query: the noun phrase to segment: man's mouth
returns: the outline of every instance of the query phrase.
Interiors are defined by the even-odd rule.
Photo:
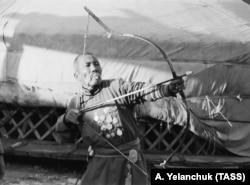
[[[92,73],[94,74],[91,74],[90,78],[94,80],[96,80],[100,79],[100,74],[96,73]]]
[[[98,85],[101,80],[101,74],[97,73],[92,73],[90,76],[89,83],[88,81],[88,86],[92,87],[93,86]]]

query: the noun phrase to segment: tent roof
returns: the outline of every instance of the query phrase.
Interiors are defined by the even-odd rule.
[[[2,17],[8,20],[8,23],[4,30],[5,38],[7,42],[11,42],[11,47],[15,49],[20,49],[24,44],[71,53],[81,53],[83,46],[83,38],[86,31],[87,19],[87,14],[82,7],[87,6],[111,28],[116,31],[123,33],[131,33],[140,35],[150,39],[160,45],[170,56],[175,61],[204,61],[219,62],[243,55],[248,53],[250,48],[250,19],[248,15],[250,14],[250,5],[243,1],[227,0],[212,0],[208,1],[194,0],[179,0],[175,1],[171,0],[159,0],[155,1],[147,0],[140,1],[130,0],[126,1],[118,0],[111,0],[107,1],[97,0],[87,0],[83,1],[73,0],[69,3],[67,1],[55,0],[50,1],[46,0],[42,1],[18,1],[10,5]],[[95,53],[99,56],[111,58],[134,58],[139,59],[146,58],[162,60],[162,57],[150,46],[141,42],[131,39],[119,37],[112,37],[108,39],[103,29],[92,19],[90,19],[89,26],[87,48],[90,51]],[[8,37],[11,33],[13,37]],[[53,5],[49,7],[48,4]]]

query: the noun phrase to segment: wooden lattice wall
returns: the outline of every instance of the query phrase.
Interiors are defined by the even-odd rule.
[[[166,123],[162,121],[151,119],[148,119],[139,121],[140,125],[140,131],[141,145],[144,151],[152,153],[162,153],[171,152],[177,149],[179,153],[183,154],[192,155],[218,155],[228,153],[224,149],[219,146],[217,146],[215,142],[211,140],[207,141],[195,135],[184,127],[176,125],[171,127]]]
[[[54,133],[55,125],[58,116],[64,113],[65,109],[55,108],[44,108],[39,107],[35,108],[17,106],[6,104],[0,104],[0,132],[3,138],[6,138],[5,141],[10,140],[20,141],[18,140],[40,141],[45,143],[50,142],[57,143],[58,139],[57,135]],[[145,152],[152,153],[172,152],[178,147],[179,153],[191,155],[215,155],[224,151],[217,147],[214,142],[204,140],[189,132],[184,128],[180,126],[174,126],[170,129],[168,125],[164,122],[158,120],[150,119],[141,119],[143,120],[138,120],[140,133],[141,143],[142,148]]]
[[[42,141],[46,140],[47,141],[56,141],[57,138],[54,132],[56,120],[62,110],[54,108],[34,108],[15,106],[7,105],[2,103],[0,111],[0,125],[2,125],[1,132],[3,137],[15,139],[32,139]]]

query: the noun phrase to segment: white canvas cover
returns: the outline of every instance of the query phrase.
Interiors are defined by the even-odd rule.
[[[72,63],[75,57],[83,51],[83,42],[89,15],[82,7],[86,6],[96,14],[106,24],[115,31],[122,33],[129,33],[143,36],[158,44],[168,54],[171,59],[177,74],[182,74],[187,71],[193,71],[194,75],[187,78],[187,87],[185,91],[188,103],[192,110],[191,123],[191,131],[205,138],[214,140],[235,154],[246,156],[250,156],[250,116],[249,112],[250,108],[249,96],[250,92],[250,75],[249,71],[250,55],[250,6],[248,0],[159,0],[155,1],[149,0],[84,0],[1,0],[0,7],[0,102],[13,103],[28,106],[45,106],[66,107],[71,96],[75,93],[80,91],[80,86],[73,77],[73,70]],[[102,27],[90,18],[86,49],[99,57],[103,67],[103,78],[123,78],[127,80],[157,82],[172,78],[168,64],[157,50],[145,42],[131,38],[117,36],[113,35],[109,38]],[[184,115],[178,114],[182,106],[172,100],[164,103],[154,104],[146,108],[146,112],[167,121],[171,116],[176,124],[183,124]]]

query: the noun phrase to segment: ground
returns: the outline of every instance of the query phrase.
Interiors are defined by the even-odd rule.
[[[65,161],[52,159],[21,157],[5,156],[5,174],[4,178],[0,181],[0,185],[75,185],[78,179],[81,175],[83,171],[84,162],[80,161]],[[78,185],[80,183],[78,180]]]

